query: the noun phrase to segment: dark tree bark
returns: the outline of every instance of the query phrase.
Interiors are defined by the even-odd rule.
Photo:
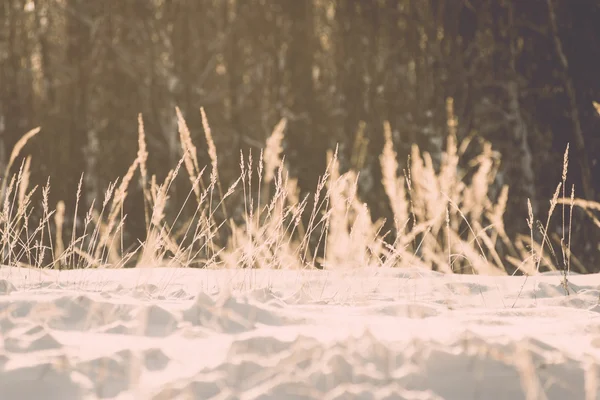
[[[568,61],[564,51],[560,33],[558,30],[556,12],[553,0],[547,0],[548,11],[551,33],[555,45],[555,49],[560,61],[560,70],[569,103],[569,109],[572,126],[572,133],[579,167],[581,175],[582,189],[585,198],[591,199],[595,199],[590,167],[583,130],[582,130],[577,101],[577,94],[570,74]]]
[[[290,41],[287,53],[287,63],[290,88],[287,103],[291,114],[289,120],[286,146],[292,174],[297,177],[299,186],[302,191],[313,191],[316,187],[318,176],[325,172],[325,152],[327,148],[327,138],[319,136],[312,122],[316,112],[315,101],[315,95],[312,77],[314,52],[313,1],[287,1],[282,4],[290,23]]]

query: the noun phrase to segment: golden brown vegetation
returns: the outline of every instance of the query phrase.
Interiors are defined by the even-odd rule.
[[[182,157],[161,184],[146,168],[148,156],[142,115],[138,120],[138,154],[125,175],[107,188],[102,204],[93,202],[82,221],[77,219],[81,186],[80,182],[70,236],[64,230],[66,210],[61,200],[52,211],[49,205],[50,182],[42,190],[42,208],[39,216],[32,200],[37,188],[28,189],[31,158],[24,159],[18,172],[8,179],[12,165],[26,144],[40,129],[31,130],[14,146],[2,185],[3,207],[0,216],[0,230],[2,237],[2,262],[7,264],[62,268],[116,268],[126,266],[154,266],[276,268],[349,268],[387,266],[398,267],[413,266],[451,273],[503,274],[517,272],[529,275],[545,270],[564,270],[566,278],[571,269],[571,221],[573,207],[583,208],[600,227],[592,212],[600,209],[599,203],[574,198],[574,190],[566,197],[568,149],[565,153],[562,178],[550,203],[545,225],[536,222],[530,202],[528,216],[529,234],[508,238],[503,219],[509,191],[506,186],[492,199],[489,190],[498,169],[499,157],[488,142],[481,143],[479,154],[467,163],[460,162],[470,144],[469,138],[459,144],[456,135],[456,121],[451,98],[447,104],[448,128],[447,144],[439,168],[435,168],[432,156],[413,145],[407,171],[400,171],[390,123],[383,123],[384,146],[380,159],[384,187],[394,216],[393,231],[384,231],[384,220],[373,221],[368,208],[358,195],[358,173],[352,170],[341,173],[336,151],[329,154],[328,166],[312,195],[300,198],[295,179],[289,176],[281,154],[286,124],[285,118],[277,124],[255,164],[252,154],[240,154],[240,176],[224,193],[219,179],[217,154],[207,116],[200,110],[211,163],[210,177],[204,182],[205,167],[198,164],[197,150],[182,114],[176,109]],[[124,209],[129,187],[134,184],[141,185],[147,237],[132,248],[125,248],[123,237],[127,218]],[[560,242],[562,258],[557,256],[548,233],[551,218],[559,203],[562,207],[563,234]],[[174,204],[168,194],[183,165],[190,182],[190,189],[182,204]],[[243,209],[241,222],[228,214],[228,202]],[[574,264],[583,273],[583,266]]]

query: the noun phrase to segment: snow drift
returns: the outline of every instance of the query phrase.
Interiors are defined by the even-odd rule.
[[[365,269],[338,271],[208,270],[173,268],[56,271],[5,267],[0,269],[0,389],[2,399],[350,399],[598,399],[598,362],[600,358],[599,275],[571,275],[568,296],[557,274],[548,274],[532,277],[497,277],[446,275],[419,269]]]

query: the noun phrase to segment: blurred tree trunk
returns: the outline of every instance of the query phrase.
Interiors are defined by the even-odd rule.
[[[3,143],[7,158],[14,145],[27,129],[24,103],[27,87],[19,87],[20,75],[25,72],[22,68],[23,58],[28,56],[24,54],[26,37],[20,35],[23,28],[23,3],[19,0],[4,0],[2,10],[3,16],[2,20],[5,24],[3,33],[6,41],[6,57],[0,57],[2,61],[2,86],[4,95],[2,99],[3,107],[3,120],[4,126]]]
[[[243,56],[242,49],[238,48],[239,42],[240,26],[238,22],[238,0],[230,0],[225,2],[225,17],[227,33],[226,43],[225,62],[227,67],[228,79],[228,94],[227,105],[229,121],[233,132],[233,154],[237,155],[241,147],[241,137],[244,131],[243,126],[241,122],[242,114],[241,100],[239,92],[243,85],[243,73],[241,56]]]
[[[584,197],[588,199],[595,199],[589,160],[579,114],[579,108],[577,104],[577,94],[569,70],[569,64],[563,48],[563,46],[557,24],[557,17],[553,0],[547,0],[549,19],[551,30],[551,34],[555,44],[555,49],[560,62],[560,66],[559,70],[564,84],[569,103],[569,110],[572,127],[573,142],[574,142],[581,176],[582,188]]]
[[[316,187],[318,177],[325,172],[325,154],[327,147],[327,138],[317,135],[313,123],[313,119],[317,111],[315,104],[315,95],[312,76],[314,52],[313,1],[285,1],[282,5],[290,23],[290,42],[287,51],[287,63],[289,75],[289,88],[287,103],[290,114],[286,139],[286,153],[289,158],[292,174],[297,177],[299,186],[302,191],[313,191]]]
[[[533,157],[530,143],[528,127],[522,115],[520,79],[517,70],[516,65],[520,50],[518,48],[519,38],[516,33],[515,21],[516,17],[512,0],[506,2],[507,12],[506,40],[508,41],[508,77],[506,85],[506,94],[508,98],[507,111],[506,115],[508,127],[507,131],[512,135],[511,143],[514,147],[505,151],[507,172],[511,178],[511,196],[512,210],[521,210],[525,216],[527,200],[531,200],[534,205],[534,208],[537,212],[536,201],[535,178],[533,170]],[[512,223],[510,228],[522,231],[526,228],[523,222],[515,227]]]
[[[366,120],[365,100],[363,96],[366,90],[365,79],[365,72],[362,68],[364,54],[363,49],[361,30],[364,22],[360,20],[362,7],[368,4],[357,0],[347,0],[338,3],[336,17],[339,29],[338,50],[336,56],[338,63],[338,87],[341,100],[341,107],[344,112],[342,127],[342,135],[339,139],[341,151],[340,156],[340,164],[343,170],[350,168],[351,164],[353,144],[355,135],[359,128],[359,123]]]
[[[6,153],[7,141],[7,135],[9,131],[8,122],[8,115],[10,110],[12,94],[14,94],[14,88],[11,92],[11,81],[13,85],[17,83],[10,79],[11,74],[9,61],[11,56],[10,51],[11,47],[10,43],[11,39],[10,34],[10,6],[11,2],[4,0],[0,6],[0,87],[4,88],[0,93],[0,169],[4,169],[8,161]]]
[[[48,27],[51,23],[51,14],[47,4],[44,0],[32,0],[34,5],[36,34],[36,38],[39,44],[40,62],[41,74],[43,78],[42,89],[43,87],[43,101],[52,106],[56,100],[56,95],[54,74],[52,62],[50,55],[50,46],[48,38]]]
[[[66,25],[67,43],[64,63],[68,71],[65,96],[63,100],[66,109],[70,111],[67,115],[68,119],[65,131],[55,131],[50,134],[61,136],[61,146],[56,148],[57,156],[53,161],[57,164],[52,168],[56,171],[63,171],[68,170],[79,171],[79,174],[69,174],[62,180],[53,183],[52,188],[58,199],[64,200],[69,206],[75,203],[74,198],[81,172],[87,170],[88,184],[83,195],[83,204],[89,203],[86,198],[94,199],[97,192],[94,178],[97,174],[96,168],[96,148],[88,148],[88,138],[90,131],[89,120],[90,102],[89,89],[92,84],[91,70],[93,45],[92,40],[92,11],[87,2],[82,0],[68,0],[66,4],[70,14]]]

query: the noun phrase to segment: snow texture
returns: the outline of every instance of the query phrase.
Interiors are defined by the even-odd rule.
[[[560,275],[549,274],[532,277],[496,277],[445,275],[417,269],[370,269],[327,271],[252,270],[213,270],[154,268],[58,271],[1,267],[0,272],[0,395],[2,399],[262,399],[509,399],[599,399],[597,363],[600,359],[599,275],[571,275],[567,296]]]

